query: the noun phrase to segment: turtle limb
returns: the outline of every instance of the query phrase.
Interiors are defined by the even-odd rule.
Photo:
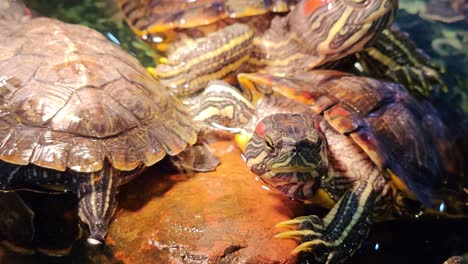
[[[149,69],[150,73],[154,76],[165,86],[172,88],[175,93],[179,96],[189,96],[203,89],[207,84],[209,80],[223,79],[233,75],[240,71],[249,59],[253,44],[253,31],[249,26],[237,23],[226,27],[203,38],[201,38],[185,43],[176,44],[177,48],[164,60],[154,69]]]
[[[86,223],[89,227],[91,235],[89,241],[95,243],[103,240],[107,232],[108,225],[113,215],[117,205],[116,196],[118,188],[122,181],[140,171],[138,169],[131,172],[123,172],[118,170],[111,166],[109,162],[105,162],[103,169],[95,172],[84,173],[80,173],[70,170],[62,172],[31,165],[23,166],[15,165],[0,161],[0,169],[4,174],[5,177],[0,177],[0,188],[6,190],[14,190],[27,187],[32,184],[39,185],[49,189],[59,189],[58,186],[61,185],[70,190],[77,195],[78,200],[79,216],[82,222]]]
[[[202,142],[197,142],[196,144],[180,153],[176,156],[169,157],[170,162],[180,171],[189,174],[194,171],[202,172],[206,172],[215,170],[220,163],[220,159],[215,155],[206,143]]]
[[[427,97],[432,90],[439,89],[446,92],[448,88],[441,77],[444,72],[444,69],[431,61],[430,57],[421,50],[416,47],[415,43],[411,40],[407,34],[389,28],[378,35],[372,47],[356,54],[357,59],[367,73],[372,76],[377,77],[404,84],[413,95]]]
[[[87,173],[80,173],[73,178],[75,179],[69,186],[73,192],[77,195],[78,201],[78,211],[80,220],[88,225],[90,233],[90,236],[87,241],[92,244],[100,244],[105,237],[107,233],[108,226],[117,206],[116,196],[118,192],[118,187],[124,177],[125,172],[120,171],[113,167],[107,162],[106,162],[103,168],[99,171]]]
[[[278,238],[290,238],[299,239],[302,243],[291,253],[312,252],[318,261],[328,263],[339,263],[345,260],[356,251],[367,236],[369,231],[374,204],[377,194],[373,187],[371,180],[365,180],[350,190],[346,192],[336,205],[332,208],[328,214],[322,219],[314,215],[302,217],[280,223],[277,225],[278,227],[295,228],[295,230],[282,232],[275,236]]]

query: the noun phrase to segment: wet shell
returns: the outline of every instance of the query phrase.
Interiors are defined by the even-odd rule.
[[[196,141],[197,131],[178,100],[167,90],[154,81],[137,60],[107,40],[99,33],[84,26],[67,24],[46,18],[38,18],[18,24],[0,28],[3,36],[0,40],[0,160],[19,165],[33,164],[43,167],[63,171],[69,168],[78,172],[91,172],[101,170],[105,159],[109,160],[114,168],[125,171],[133,170],[141,165],[150,166],[163,158],[167,154],[174,156]]]
[[[273,1],[253,0],[200,0],[196,1],[182,0],[152,0],[148,1],[138,0],[117,0],[118,5],[126,17],[128,22],[139,36],[144,36],[149,33],[163,32],[172,29],[176,29],[191,28],[210,24],[228,18],[236,18],[260,15],[270,12],[285,12],[289,11],[291,6],[298,2],[294,0],[277,0]]]
[[[411,197],[417,196],[422,202],[427,204],[433,188],[439,182],[445,168],[450,163],[448,150],[450,144],[448,140],[446,128],[435,110],[429,103],[417,101],[399,84],[383,82],[368,78],[358,78],[342,72],[321,70],[315,71],[311,75],[306,73],[297,75],[290,79],[258,74],[246,74],[242,76],[259,83],[264,83],[265,94],[272,92],[266,87],[270,87],[277,92],[295,100],[307,104],[314,113],[322,115],[335,130],[344,135],[348,135],[369,157],[381,170],[386,171],[396,187],[407,193]],[[308,85],[308,82],[321,85]]]

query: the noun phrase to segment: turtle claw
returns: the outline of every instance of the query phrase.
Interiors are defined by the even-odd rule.
[[[289,220],[281,222],[276,225],[277,228],[299,229],[304,230],[302,229],[319,230],[323,230],[323,220],[318,217],[314,215],[309,215],[311,216],[303,216],[299,217]]]
[[[302,239],[306,237],[316,236],[315,237],[321,236],[321,234],[313,230],[294,230],[292,231],[288,231],[282,232],[274,236],[275,238],[292,239]]]
[[[330,243],[318,238],[317,239],[313,239],[313,240],[302,243],[294,249],[291,253],[292,254],[298,254],[302,252],[313,252],[316,248],[317,246],[322,245],[328,247],[332,246],[330,244]]]
[[[305,216],[282,222],[276,225],[278,227],[296,228],[296,230],[291,230],[282,232],[276,235],[275,238],[288,239],[294,239],[303,242],[293,250],[290,254],[309,253],[313,253],[315,258],[321,262],[327,261],[327,256],[329,257],[333,255],[333,253],[336,248],[333,240],[330,240],[328,234],[324,234],[326,225],[321,218],[314,215]]]
[[[274,227],[281,228],[286,228],[291,229],[296,228],[296,226],[303,222],[300,220],[296,218],[297,219],[293,219],[281,222],[275,225],[277,226]]]

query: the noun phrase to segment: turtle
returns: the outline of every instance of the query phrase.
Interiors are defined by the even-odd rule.
[[[203,36],[226,25],[243,18],[251,19],[260,16],[268,16],[270,12],[282,14],[289,12],[299,0],[276,0],[272,1],[250,0],[200,0],[196,1],[184,0],[153,0],[147,1],[139,0],[135,1],[127,0],[116,0],[117,5],[121,10],[126,20],[137,36],[146,41],[153,44],[156,49],[163,52],[167,51],[171,47],[170,43],[181,39],[181,36],[186,34],[191,37]],[[255,22],[263,24],[258,18]],[[258,24],[253,28],[258,28]]]
[[[366,238],[373,222],[403,217],[414,218],[422,215],[425,208],[433,208],[433,194],[445,178],[444,173],[450,162],[450,142],[447,137],[447,130],[438,113],[428,101],[420,101],[411,96],[402,85],[331,70],[317,70],[286,77],[280,77],[261,73],[239,74],[238,78],[243,92],[223,81],[212,81],[198,96],[193,98],[190,111],[195,120],[215,129],[233,133],[249,168],[268,188],[276,190],[292,199],[330,209],[322,219],[316,215],[303,216],[280,223],[276,227],[294,229],[280,233],[275,237],[300,239],[301,243],[292,253],[311,252],[319,262],[336,263],[344,261],[355,252]]]
[[[169,90],[158,83],[135,58],[108,40],[100,33],[86,26],[69,24],[45,17],[29,18],[20,13],[14,16],[8,15],[18,9],[15,1],[7,1],[8,5],[0,9],[0,24],[0,29],[3,37],[0,41],[0,142],[0,189],[6,191],[18,189],[46,187],[52,190],[60,189],[74,193],[78,199],[79,219],[88,226],[90,235],[88,239],[90,243],[101,243],[105,237],[109,224],[117,205],[116,197],[119,186],[139,175],[143,170],[165,158],[188,170],[206,171],[215,169],[219,161],[206,147],[198,136],[199,129],[189,117],[179,99]]]
[[[227,0],[209,1],[179,1],[179,5],[160,0],[146,1],[118,0],[118,4],[131,27],[139,36],[158,35],[172,35],[160,44],[165,46],[164,57],[159,59],[156,68],[150,68],[150,72],[165,85],[171,88],[181,97],[189,96],[204,88],[209,80],[228,79],[232,84],[236,80],[235,75],[240,72],[263,72],[282,76],[306,69],[323,68],[332,68],[360,73],[364,71],[373,77],[402,82],[414,93],[426,97],[431,90],[447,90],[441,76],[444,70],[431,62],[427,55],[416,48],[409,38],[395,30],[388,29],[397,10],[398,0],[345,1],[341,0],[329,1],[310,0],[296,1],[231,1]],[[342,65],[348,66],[361,65],[356,69],[348,69]],[[196,34],[192,31],[204,31]]]

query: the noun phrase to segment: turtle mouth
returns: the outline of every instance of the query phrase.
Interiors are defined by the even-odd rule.
[[[293,171],[288,171],[287,172],[285,168],[281,169],[281,172],[275,171],[267,171],[258,177],[262,182],[290,198],[295,200],[299,200],[303,201],[307,199],[312,194],[318,173],[317,171],[310,168],[301,167],[300,172],[297,167],[294,167]],[[287,169],[291,170],[291,167],[288,167]]]
[[[283,185],[301,185],[307,182],[314,181],[318,177],[319,173],[315,169],[309,168],[299,167],[301,168],[293,167],[289,167],[287,168],[277,168],[273,170],[267,170],[263,173],[258,175],[264,182],[276,188]]]

